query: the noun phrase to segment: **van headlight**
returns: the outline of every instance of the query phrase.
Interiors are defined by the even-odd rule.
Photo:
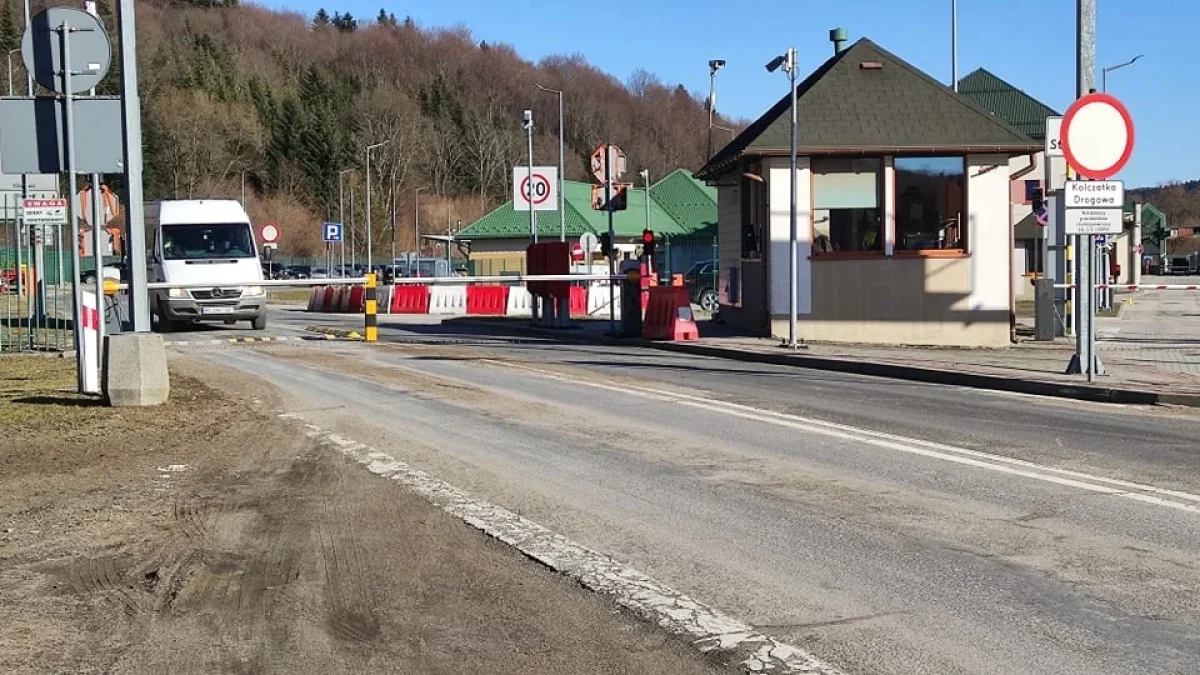
[[[264,287],[260,286],[250,286],[243,289],[243,295],[248,296],[261,296],[265,294]]]
[[[186,290],[181,288],[170,288],[168,291],[168,297],[171,298],[178,299],[187,298],[188,294]]]

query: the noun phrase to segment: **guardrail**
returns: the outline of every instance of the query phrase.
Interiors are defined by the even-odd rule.
[[[1112,289],[1115,290],[1163,290],[1186,291],[1200,291],[1200,285],[1164,284],[1149,285],[1147,284],[1098,284],[1093,287],[1098,290]],[[1054,284],[1053,289],[1061,289],[1074,290],[1079,287],[1074,284]]]
[[[623,275],[594,274],[596,275],[519,275],[485,276],[429,277],[407,277],[395,279],[391,285],[458,285],[476,283],[526,283],[531,281],[620,281],[627,278]],[[247,282],[225,283],[203,282],[147,282],[147,290],[188,289],[207,289],[217,287],[237,287],[246,286],[269,287],[298,287],[360,285],[366,284],[367,277],[338,277],[340,278],[322,279],[269,280]],[[129,286],[126,282],[108,286],[112,290],[128,290]]]

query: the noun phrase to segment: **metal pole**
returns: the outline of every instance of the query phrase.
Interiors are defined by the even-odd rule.
[[[246,190],[245,175],[245,171],[240,171],[241,181],[241,204],[243,209],[247,208],[246,207]]]
[[[565,212],[565,163],[564,140],[564,119],[563,92],[558,90],[559,116],[559,156],[558,179],[559,212],[560,216],[560,241],[565,242],[566,221]]]
[[[100,174],[94,172],[91,176],[92,188],[89,193],[91,198],[91,214],[93,237],[93,254],[95,274],[94,279],[97,308],[99,319],[97,323],[97,365],[103,373],[103,353],[105,314],[103,283],[103,235],[105,231],[103,227],[103,208],[101,203]]]
[[[712,157],[713,151],[713,130],[715,110],[715,81],[716,69],[710,66],[710,89],[708,103],[708,123],[707,132],[706,161]]]
[[[608,270],[610,277],[616,275],[615,258],[616,246],[614,224],[614,211],[612,207],[613,160],[615,159],[611,150],[612,146],[606,143],[604,147],[604,165],[605,207],[607,211],[608,223],[608,233],[610,248],[608,259]],[[616,334],[615,305],[616,300],[615,285],[610,279],[609,283],[610,333]]]
[[[1095,256],[1094,237],[1084,235],[1081,239],[1079,288],[1081,332],[1077,347],[1081,372],[1085,373],[1089,382],[1093,381],[1098,369],[1099,360],[1095,356],[1094,283],[1094,262]],[[1077,0],[1077,96],[1082,97],[1095,89],[1095,46],[1096,12],[1095,0]]]
[[[365,207],[365,211],[367,246],[367,273],[373,272],[372,247],[371,180],[370,153],[373,146],[367,145],[365,154],[366,190]]]
[[[952,85],[953,91],[958,92],[958,41],[957,0],[951,0],[952,28]]]
[[[349,192],[350,216],[350,225],[349,229],[350,239],[350,246],[351,266],[356,267],[357,255],[355,243],[353,222],[354,220],[354,206],[355,202],[354,195],[354,189],[352,185]],[[342,238],[346,238],[344,234]]]
[[[529,207],[529,216],[532,243],[538,243],[537,219],[533,201],[533,194],[534,190],[532,182],[533,172],[533,125],[532,120],[528,123],[527,132],[528,154],[528,170],[525,182],[528,188],[528,192],[526,196]]]
[[[391,258],[390,263],[392,271],[392,277],[394,280],[395,274],[396,246],[397,203],[397,187],[394,173],[390,192],[391,210]]]
[[[147,333],[150,329],[149,296],[147,286],[147,262],[145,236],[141,106],[138,90],[138,74],[136,53],[135,0],[118,0],[118,19],[121,51],[122,109],[124,146],[123,150],[126,175],[127,209],[126,216],[128,255],[131,285],[129,299],[134,331]]]
[[[417,188],[414,193],[414,242],[416,257],[416,274],[419,274],[419,264],[421,252],[419,233],[419,218],[420,214],[419,203],[419,194],[425,187]],[[410,264],[410,274],[413,274],[413,271]]]
[[[71,227],[72,275],[72,284],[74,304],[73,311],[73,328],[77,367],[77,386],[80,393],[85,393],[82,331],[83,327],[82,287],[80,283],[80,263],[78,214],[74,207],[73,198],[77,191],[75,168],[75,147],[71,85],[69,25],[64,21],[58,29],[61,42],[63,95],[66,144],[66,167],[68,175],[69,189],[68,210]]]
[[[340,267],[344,269],[345,263],[345,242],[346,228],[344,216],[344,175],[347,170],[340,170],[339,175],[339,220],[342,230],[339,243],[340,253]],[[330,260],[327,269],[332,269],[332,244],[327,244],[327,256]]]
[[[797,278],[798,268],[798,232],[797,213],[798,207],[797,184],[798,179],[797,160],[797,110],[796,87],[796,48],[790,47],[788,51],[790,94],[790,128],[789,181],[790,201],[789,220],[790,228],[789,251],[789,267],[790,271],[789,288],[790,295],[789,320],[789,346],[795,350],[798,345],[798,282]]]
[[[17,50],[12,50],[8,52],[7,59],[8,81],[8,97],[13,97],[14,93],[12,75],[12,54]]]

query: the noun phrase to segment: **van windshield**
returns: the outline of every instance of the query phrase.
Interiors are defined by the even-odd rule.
[[[200,225],[185,224],[163,226],[163,248],[164,258],[168,260],[194,260],[240,258],[256,258],[250,226],[245,223],[230,223],[226,224]]]

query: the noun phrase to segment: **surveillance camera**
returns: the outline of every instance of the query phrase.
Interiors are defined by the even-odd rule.
[[[779,67],[785,64],[787,60],[786,55],[779,55],[770,61],[765,67],[768,72],[774,72],[779,69]]]
[[[721,59],[715,59],[709,61],[710,68],[714,71],[718,70],[726,65],[726,61]]]

